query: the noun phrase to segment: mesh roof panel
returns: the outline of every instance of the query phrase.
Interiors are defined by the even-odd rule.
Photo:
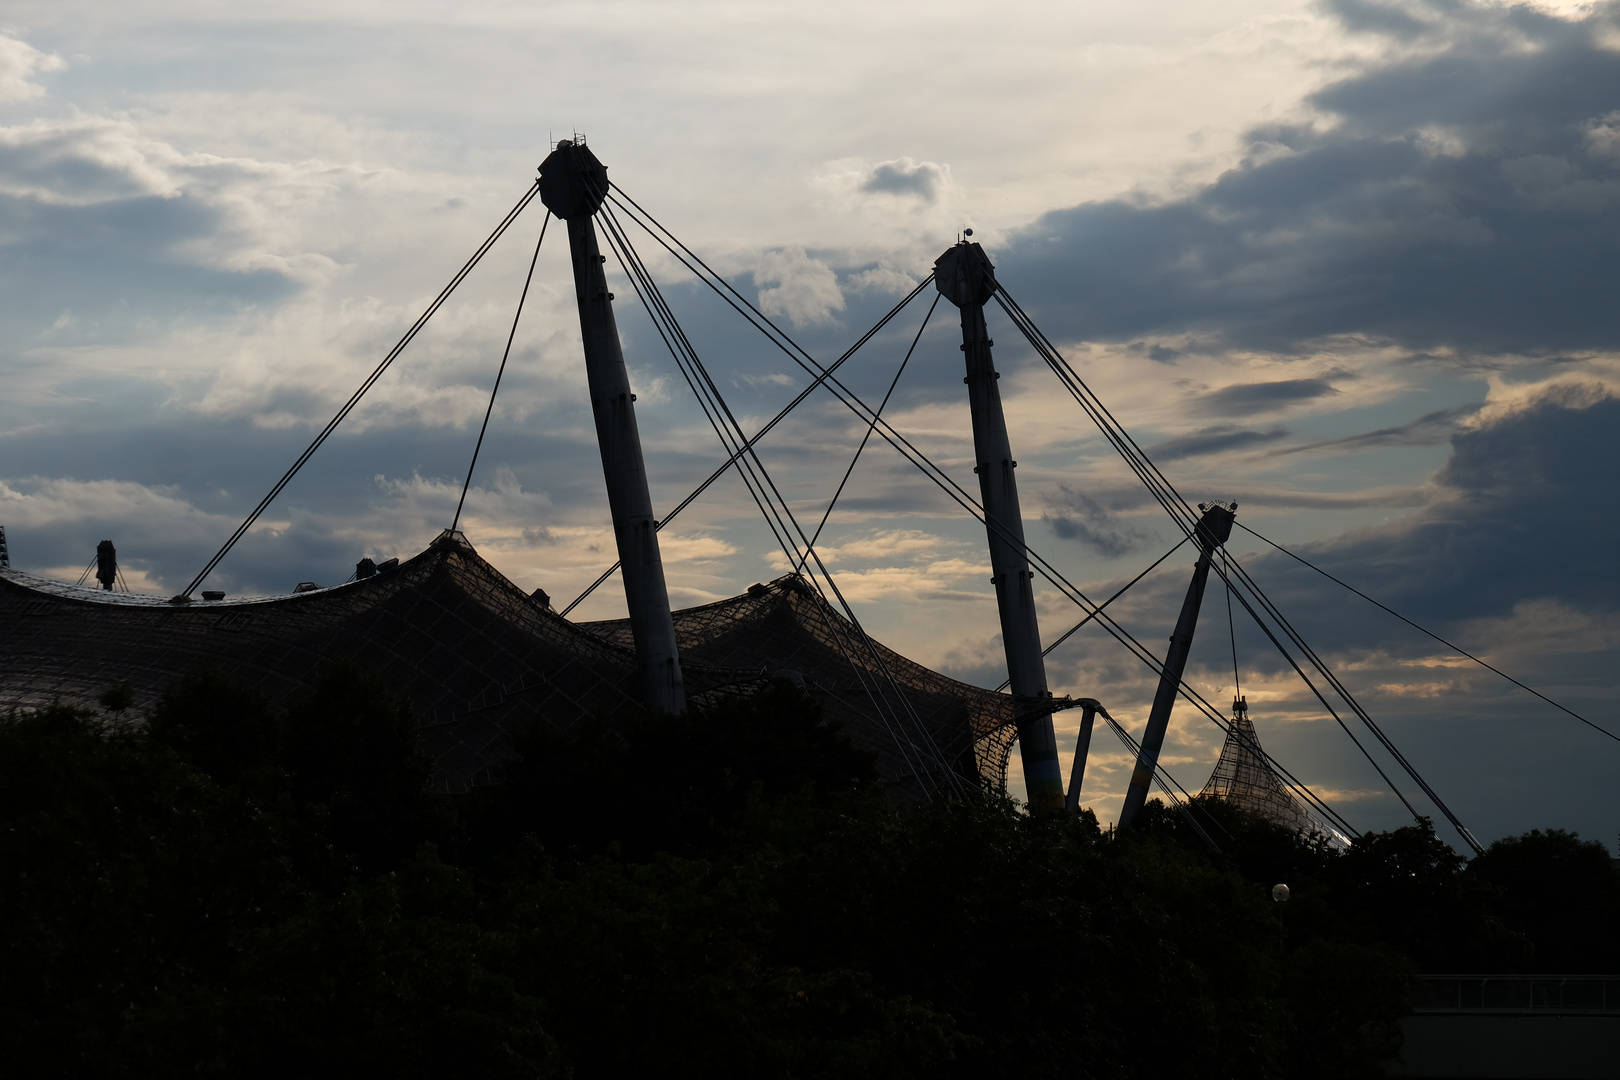
[[[1319,832],[1338,843],[1344,839],[1340,833],[1322,822],[1306,808],[1277,775],[1263,755],[1252,721],[1242,714],[1233,718],[1219,760],[1199,797],[1223,801],[1251,815],[1298,832]]]
[[[194,667],[211,667],[285,700],[309,692],[328,658],[350,655],[413,700],[444,789],[462,790],[485,779],[505,755],[505,733],[539,716],[564,730],[587,716],[629,716],[640,704],[628,687],[639,686],[627,622],[573,624],[531,598],[476,554],[459,534],[450,534],[391,571],[344,585],[294,595],[173,605],[159,599],[79,588],[0,568],[0,708],[42,706],[55,700],[88,706],[109,685],[125,681],[135,688],[137,710],[149,707],[169,684]],[[880,774],[903,789],[917,790],[918,747],[937,748],[923,767],[950,770],[974,787],[1001,790],[1014,733],[1011,698],[949,679],[873,642],[874,662],[851,626],[794,576],[726,601],[674,613],[690,699],[750,690],[775,675],[802,681],[859,745],[878,755]],[[868,691],[880,678],[885,665],[911,705],[897,731],[893,714],[874,706]]]

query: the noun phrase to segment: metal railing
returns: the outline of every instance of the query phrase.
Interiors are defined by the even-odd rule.
[[[1413,1012],[1418,1013],[1620,1014],[1620,975],[1424,975],[1413,997]]]

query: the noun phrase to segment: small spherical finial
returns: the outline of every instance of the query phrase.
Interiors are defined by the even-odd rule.
[[[1288,902],[1290,893],[1289,887],[1284,884],[1276,884],[1271,891],[1271,895],[1274,902]]]
[[[963,234],[965,236],[970,238],[973,234],[973,228],[965,228]]]

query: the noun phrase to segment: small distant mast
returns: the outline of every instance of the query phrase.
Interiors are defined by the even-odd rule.
[[[98,544],[96,554],[96,578],[104,591],[113,591],[117,578],[117,565],[116,550],[112,540],[103,540]]]
[[[1236,503],[1199,503],[1202,514],[1193,532],[1199,555],[1184,603],[1173,633],[1148,721],[1141,740],[1139,756],[1128,787],[1119,822],[1121,828],[1131,826],[1144,806],[1188,659],[1214,553],[1228,541],[1235,518]]]

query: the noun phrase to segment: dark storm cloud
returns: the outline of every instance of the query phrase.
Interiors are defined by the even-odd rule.
[[[1241,428],[1228,423],[1200,429],[1146,448],[1145,452],[1153,460],[1163,462],[1264,445],[1288,437],[1289,432],[1281,427],[1265,431]]]
[[[1620,490],[1611,466],[1620,452],[1620,402],[1599,388],[1553,390],[1529,406],[1452,436],[1452,453],[1433,481],[1446,497],[1402,523],[1303,547],[1299,554],[1401,613],[1497,664],[1571,708],[1615,731],[1613,671],[1619,658],[1610,629],[1620,596],[1613,551],[1614,505]],[[1611,791],[1619,757],[1613,744],[1485,670],[1469,666],[1426,668],[1426,659],[1452,652],[1296,562],[1274,553],[1250,561],[1255,576],[1313,646],[1324,652],[1387,732],[1482,838],[1524,828],[1513,808],[1534,791],[1536,819],[1612,831]],[[1242,670],[1286,674],[1286,667],[1260,633],[1239,614],[1236,627]],[[1223,663],[1228,646],[1220,627],[1202,643],[1204,662]],[[1431,683],[1449,688],[1433,694],[1406,694],[1391,685]],[[1257,542],[1239,531],[1229,546],[1241,551]],[[1269,746],[1286,760],[1297,751],[1279,740]],[[1410,792],[1411,784],[1392,767],[1389,772]],[[1333,751],[1353,761],[1349,747]]]
[[[1134,342],[1127,346],[1128,351],[1140,355],[1144,355],[1157,362],[1167,363],[1183,355],[1181,350],[1158,344],[1149,344],[1142,342]]]
[[[1195,410],[1206,415],[1223,415],[1270,411],[1295,403],[1307,401],[1339,393],[1326,379],[1296,379],[1231,385],[1198,398],[1194,406]]]
[[[1308,547],[1301,554],[1412,618],[1441,629],[1473,619],[1510,616],[1517,604],[1551,599],[1578,611],[1601,614],[1620,608],[1620,576],[1614,572],[1614,507],[1620,491],[1612,463],[1620,458],[1620,400],[1595,390],[1554,391],[1530,406],[1481,427],[1454,434],[1450,459],[1434,479],[1444,497],[1405,523]],[[1302,613],[1342,643],[1376,647],[1382,635],[1398,631],[1378,617],[1344,619],[1348,593],[1275,554],[1256,564],[1263,582],[1272,581],[1288,598],[1284,609]]]
[[[1148,530],[1120,522],[1099,499],[1061,484],[1057,493],[1050,497],[1044,519],[1060,539],[1076,542],[1106,557],[1117,557],[1139,548],[1154,539],[1155,534]]]
[[[194,180],[203,189],[232,183],[229,167],[219,166],[204,180],[171,171],[176,155],[141,139],[128,125],[108,121],[80,119],[0,129],[0,312],[24,325],[53,322],[62,311],[95,312],[104,329],[118,318],[114,313],[121,304],[145,318],[227,302],[268,302],[288,295],[296,286],[286,275],[269,270],[234,270],[210,265],[197,251],[215,246],[241,224],[220,208],[231,200],[203,198],[181,188]]]
[[[1253,490],[1240,488],[1234,499],[1244,508],[1250,511],[1254,508],[1340,510],[1382,507],[1412,508],[1426,505],[1427,500],[1419,489],[1405,488],[1367,492],[1325,492]]]
[[[1287,351],[1328,335],[1355,335],[1425,347],[1536,353],[1620,345],[1620,309],[1612,301],[1620,280],[1620,55],[1601,40],[1620,9],[1610,2],[1573,23],[1530,9],[1435,1],[1402,5],[1342,1],[1331,7],[1347,25],[1404,47],[1312,97],[1323,123],[1254,130],[1248,160],[1189,197],[1156,206],[1116,199],[1049,213],[1014,238],[999,260],[1001,278],[1051,332],[1088,339],[1128,339],[1155,333],[1198,331],[1229,344]]]
[[[34,521],[18,518],[23,507],[0,505],[13,564],[28,572],[86,563],[99,539],[114,539],[123,564],[146,572],[170,591],[180,588],[200,568],[309,441],[307,430],[266,429],[203,417],[158,414],[132,426],[102,430],[93,440],[71,431],[52,431],[4,442],[5,484],[28,496],[41,488],[40,476],[63,477],[68,486],[105,479],[110,486],[72,493],[74,509]],[[235,595],[287,592],[302,579],[328,584],[345,579],[360,556],[409,556],[450,519],[476,430],[413,428],[339,434],[328,441],[265,515],[289,527],[248,533],[209,581]],[[527,492],[545,491],[558,505],[574,506],[593,497],[600,482],[595,449],[541,431],[497,425],[489,432],[475,485],[487,486],[500,466],[508,467]],[[403,495],[386,481],[409,481],[414,475],[453,484],[442,499],[422,502],[426,522],[416,523]],[[427,530],[421,538],[395,536],[391,546],[371,550],[355,531],[376,519]],[[655,490],[669,491],[662,471],[685,467],[681,490],[692,470],[682,455],[665,455],[652,469]],[[169,500],[120,494],[117,484],[141,485]],[[542,525],[523,532],[526,544],[545,545],[550,531]]]
[[[1479,405],[1469,405],[1429,413],[1407,424],[1384,428],[1351,436],[1314,442],[1277,450],[1277,454],[1291,454],[1327,448],[1348,450],[1384,446],[1417,446],[1430,445],[1444,441],[1456,430],[1459,421],[1477,412]]]
[[[862,192],[917,196],[926,202],[933,202],[945,182],[943,167],[931,162],[914,162],[907,157],[877,164],[862,182],[859,188]]]
[[[122,304],[143,317],[205,307],[223,302],[269,302],[291,294],[296,286],[288,277],[270,270],[232,271],[200,265],[179,253],[181,245],[214,237],[222,227],[220,211],[190,197],[129,196],[83,205],[58,204],[30,196],[0,195],[0,313],[28,324],[49,323],[64,311],[94,311],[104,325]]]

